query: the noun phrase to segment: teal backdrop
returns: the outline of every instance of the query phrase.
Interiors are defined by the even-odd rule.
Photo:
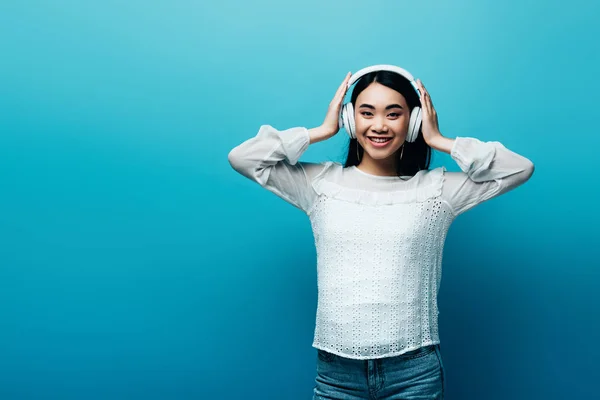
[[[442,134],[498,141],[531,159],[537,168],[529,183],[459,216],[451,228],[446,243],[439,301],[441,348],[446,370],[448,399],[589,399],[597,397],[600,324],[599,317],[598,106],[598,2],[586,1],[376,1],[372,2],[174,1],[4,1],[0,5],[0,399],[310,399],[314,387],[316,351],[311,347],[316,307],[316,258],[309,220],[301,211],[233,171],[227,153],[268,123],[279,129],[319,126],[345,73],[379,63],[401,65],[423,80],[438,110]],[[303,161],[343,161],[348,140],[344,130],[330,140],[310,146]],[[447,154],[435,152],[432,167],[459,168]]]

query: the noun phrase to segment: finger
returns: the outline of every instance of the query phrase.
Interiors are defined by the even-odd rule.
[[[425,88],[425,92],[426,102],[430,112],[434,112],[435,111],[431,97],[427,90]]]
[[[352,75],[351,72],[348,72],[348,73],[346,76],[345,81],[344,79],[342,86],[344,95],[346,93],[349,87],[348,83],[351,78]]]
[[[349,72],[346,78],[342,84],[342,87],[340,92],[336,94],[335,102],[336,100],[336,102],[341,104],[342,103],[347,92],[348,87],[347,83],[350,78],[350,73]]]
[[[337,96],[341,93],[345,93],[345,92],[347,88],[347,83],[350,77],[351,73],[349,72],[348,72],[345,77],[338,89],[336,93],[336,97]]]
[[[428,110],[429,113],[432,114],[434,110],[433,108],[433,104],[432,103],[431,98],[428,92],[426,92],[426,102]]]
[[[420,97],[423,97],[424,93],[423,92],[422,84],[419,78],[418,80],[417,78],[416,83],[417,89],[420,95]]]
[[[417,79],[417,84],[419,91],[421,95],[421,108],[422,108],[424,112],[428,113],[429,112],[429,108],[428,99],[427,93],[420,79]]]
[[[424,91],[427,102],[431,109],[432,107],[433,109],[433,105],[430,94],[429,93],[425,87],[423,86]]]
[[[422,89],[423,97],[424,101],[423,102],[424,107],[426,107],[428,112],[431,113],[435,112],[431,98],[427,90],[424,86],[422,82],[422,81],[419,80],[419,84]]]
[[[421,88],[421,91],[424,96],[429,96],[429,94],[427,90],[422,82],[423,81],[418,80],[420,88]]]
[[[420,90],[421,96],[421,102],[422,108],[427,112],[431,111],[430,110],[429,97],[427,92],[421,80],[419,78],[418,83],[418,85]]]
[[[428,96],[430,94],[427,91],[427,90],[423,84],[423,83],[419,78],[417,81],[420,88],[421,88],[421,92],[424,96]]]

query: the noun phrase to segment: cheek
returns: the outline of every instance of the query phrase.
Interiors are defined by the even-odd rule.
[[[361,135],[358,135],[357,138],[357,140],[359,144],[362,148],[365,148],[366,146],[366,139],[362,139],[365,138]]]
[[[406,114],[403,115],[403,116],[395,121],[396,125],[399,129],[403,129],[407,128],[410,120],[410,116]]]

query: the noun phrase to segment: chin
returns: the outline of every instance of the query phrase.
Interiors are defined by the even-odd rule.
[[[376,152],[368,151],[368,153],[371,159],[376,160],[384,160],[394,156],[395,152],[396,151],[382,152]]]

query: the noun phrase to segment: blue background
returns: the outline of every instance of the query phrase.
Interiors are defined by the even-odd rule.
[[[381,63],[400,65],[424,81],[438,110],[442,134],[498,141],[532,160],[537,168],[531,180],[512,192],[477,207],[456,219],[447,239],[440,296],[440,331],[449,399],[588,399],[597,395],[600,325],[598,291],[600,280],[597,152],[600,144],[597,125],[599,7],[590,1],[414,2],[386,1],[302,2],[94,1],[2,1],[0,11],[0,399],[309,399],[314,385],[316,352],[311,346],[316,306],[316,257],[309,221],[302,212],[233,171],[226,158],[230,149],[256,134],[263,123],[284,129],[295,126],[317,127],[346,72]],[[342,161],[348,141],[345,132],[309,148],[302,161]],[[448,155],[436,152],[432,165],[459,169]]]

